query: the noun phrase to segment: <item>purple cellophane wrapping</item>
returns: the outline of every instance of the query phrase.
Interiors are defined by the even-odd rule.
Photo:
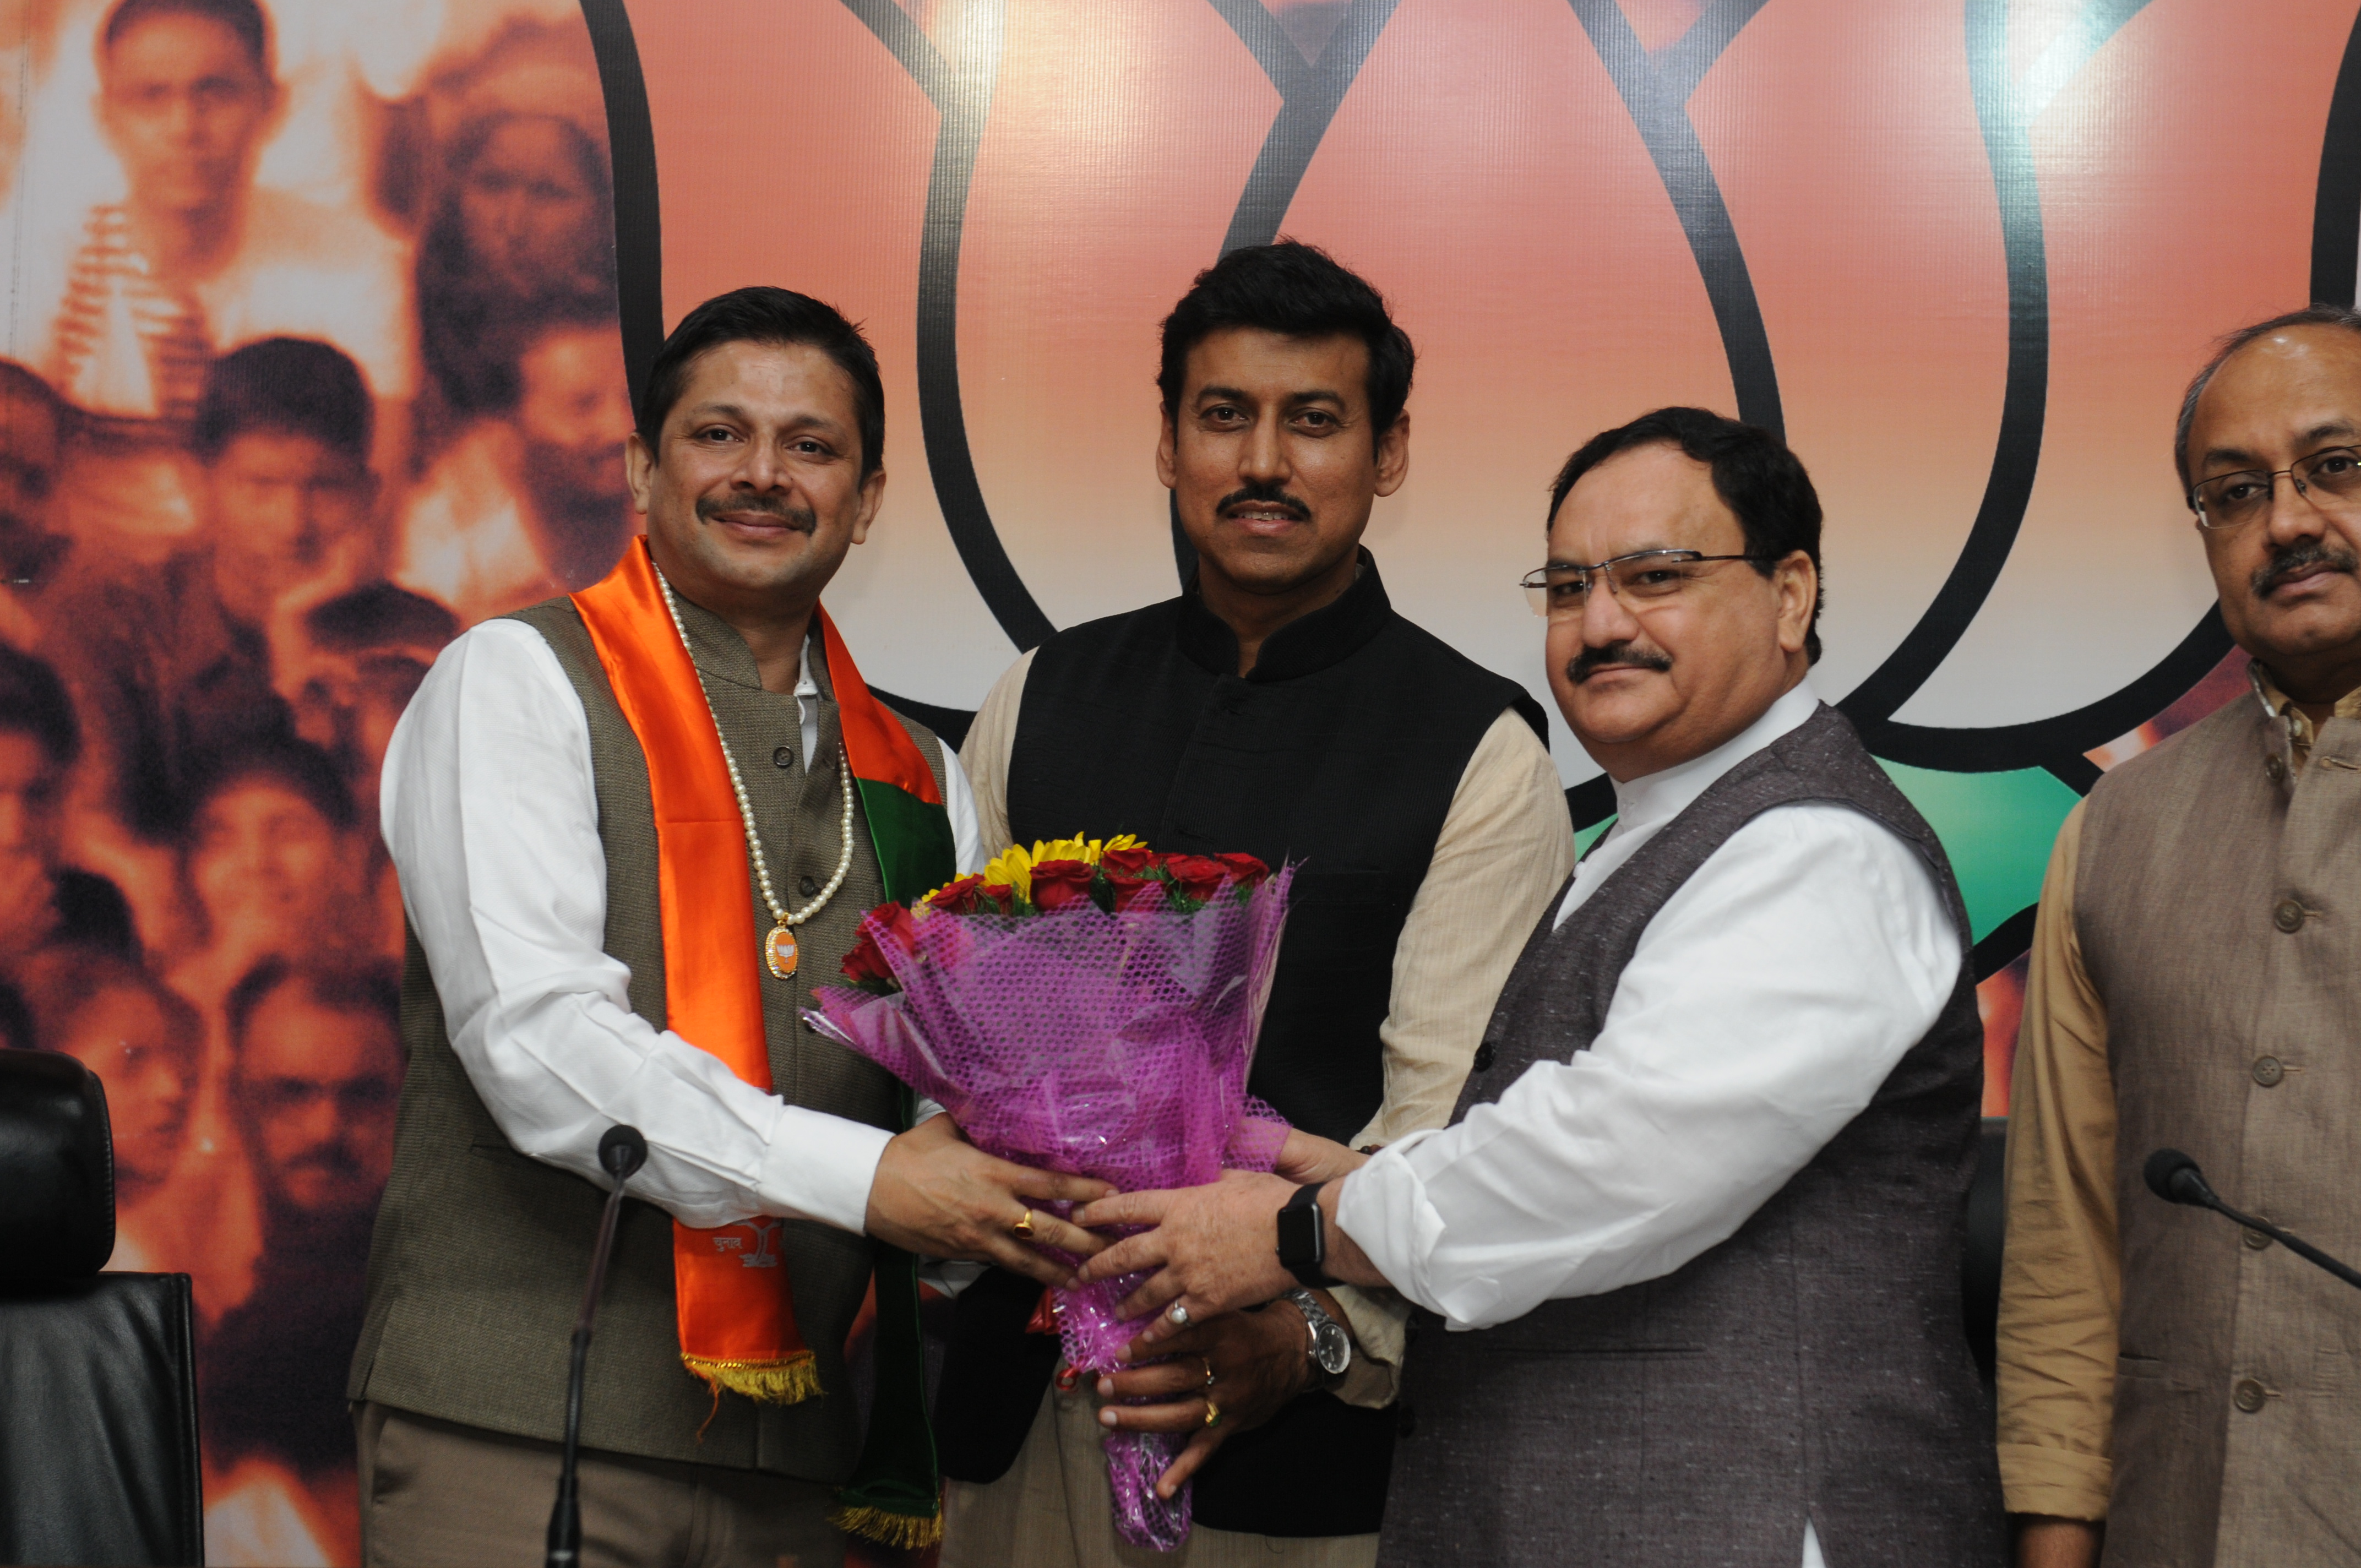
[[[981,1149],[1033,1168],[1098,1178],[1126,1192],[1210,1183],[1225,1168],[1270,1170],[1288,1126],[1245,1089],[1281,936],[1291,871],[1282,871],[1245,899],[1227,893],[1192,916],[1153,907],[1109,913],[1088,904],[1028,917],[932,914],[914,924],[915,952],[875,933],[902,993],[882,997],[847,988],[819,987],[806,1017],[822,1033],[876,1062],[946,1110]],[[1131,1543],[1171,1551],[1189,1531],[1189,1489],[1162,1503],[1153,1484],[1186,1443],[1183,1436],[1122,1431],[1105,1440],[1118,1530]],[[1137,1274],[1053,1295],[1066,1362],[1087,1375],[1123,1368],[1115,1354],[1137,1333],[1114,1310],[1147,1276]]]

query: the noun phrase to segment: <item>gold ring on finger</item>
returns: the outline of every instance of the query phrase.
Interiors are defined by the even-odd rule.
[[[1021,1240],[1030,1241],[1034,1235],[1034,1212],[1028,1207],[1011,1227],[1012,1233]]]
[[[1205,1372],[1203,1387],[1209,1390],[1213,1387],[1216,1380],[1215,1372],[1209,1357],[1202,1357]]]
[[[1222,1419],[1220,1409],[1214,1401],[1209,1398],[1205,1399],[1206,1410],[1203,1425],[1207,1428],[1212,1428],[1217,1425]]]

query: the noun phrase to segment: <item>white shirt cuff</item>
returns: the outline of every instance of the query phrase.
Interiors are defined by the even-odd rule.
[[[1442,1237],[1443,1220],[1429,1199],[1420,1171],[1406,1156],[1444,1129],[1429,1128],[1411,1134],[1346,1176],[1339,1187],[1337,1224],[1361,1249],[1372,1266],[1407,1299],[1454,1320],[1453,1327],[1465,1326],[1433,1292],[1423,1264]]]
[[[825,1223],[857,1234],[864,1232],[867,1205],[878,1162],[893,1135],[883,1129],[796,1105],[785,1105],[761,1166],[759,1191],[766,1210]]]

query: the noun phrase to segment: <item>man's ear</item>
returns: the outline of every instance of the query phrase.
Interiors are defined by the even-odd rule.
[[[1792,551],[1774,566],[1773,581],[1778,598],[1778,640],[1782,652],[1792,654],[1805,651],[1818,600],[1819,585],[1817,569],[1806,551]]]
[[[624,447],[625,476],[634,509],[640,515],[645,516],[650,510],[653,474],[655,465],[655,454],[635,429],[627,436]]]
[[[853,521],[851,535],[853,544],[864,543],[880,509],[886,484],[886,472],[881,467],[864,477],[861,483],[861,501]]]
[[[1161,408],[1161,420],[1155,457],[1156,471],[1160,483],[1169,489],[1177,489],[1177,431],[1175,415],[1168,404]]]
[[[1406,479],[1409,470],[1410,413],[1404,409],[1378,438],[1375,454],[1377,474],[1375,490],[1376,496],[1386,497],[1395,493]]]

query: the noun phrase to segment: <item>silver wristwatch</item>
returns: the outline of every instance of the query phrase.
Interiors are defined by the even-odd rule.
[[[1352,1358],[1352,1341],[1346,1330],[1325,1312],[1311,1291],[1301,1288],[1284,1292],[1284,1299],[1295,1305],[1302,1314],[1311,1336],[1310,1356],[1323,1376],[1317,1387],[1323,1388],[1333,1387],[1347,1373]]]

